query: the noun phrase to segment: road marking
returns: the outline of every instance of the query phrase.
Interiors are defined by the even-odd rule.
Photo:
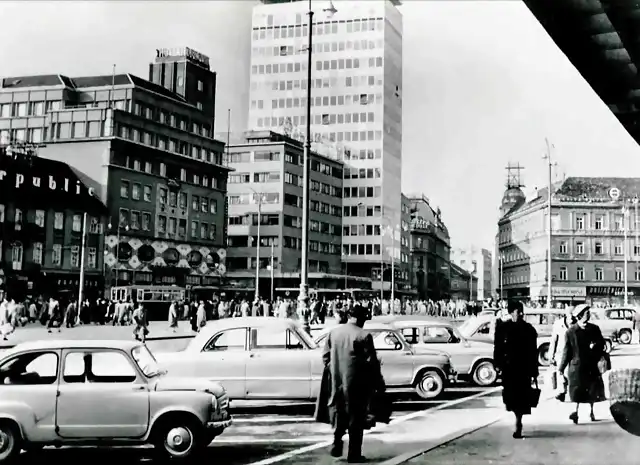
[[[277,439],[269,438],[259,439],[249,436],[230,436],[226,438],[224,437],[216,437],[212,443],[213,447],[217,444],[283,444],[316,443],[319,441],[327,441],[331,439],[330,444],[332,440],[332,434],[328,434],[326,435],[311,436],[299,438]]]
[[[462,398],[453,400],[439,405],[427,410],[422,410],[398,417],[397,419],[393,420],[387,425],[381,425],[376,427],[371,430],[365,431],[365,435],[375,432],[393,425],[402,423],[421,416],[427,416],[432,412],[451,407],[498,391],[502,388],[499,386]],[[288,459],[319,449],[331,446],[333,442],[332,438],[327,440],[322,440],[314,444],[297,449],[269,458],[254,462],[248,465],[269,465],[281,462]],[[298,438],[302,440],[306,438]]]
[[[290,423],[305,422],[314,422],[316,418],[310,417],[266,417],[262,418],[260,417],[256,417],[238,418],[237,416],[233,416],[233,424],[242,423],[285,423],[292,422]]]

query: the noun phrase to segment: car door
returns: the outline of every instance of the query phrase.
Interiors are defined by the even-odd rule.
[[[57,382],[59,367],[59,351],[30,351],[16,355],[5,361],[0,366],[0,398],[5,402],[13,402],[27,406],[29,410],[29,416],[34,419],[34,423],[25,425],[24,432],[28,439],[34,441],[43,441],[55,439],[55,409],[58,386]]]
[[[214,334],[204,346],[201,352],[195,356],[195,360],[192,365],[190,376],[205,377],[211,380],[220,382],[226,389],[230,399],[243,399],[247,398],[246,385],[246,366],[249,355],[247,341],[248,327],[243,327],[226,329]]]
[[[246,384],[247,398],[300,399],[306,400],[311,398],[311,358],[319,356],[317,351],[310,350],[301,340],[294,331],[282,325],[255,327],[250,329],[250,351],[246,367]]]
[[[63,351],[62,377],[60,381],[56,407],[56,424],[58,435],[64,438],[139,438],[145,435],[149,424],[150,405],[149,388],[146,380],[125,353],[119,350],[103,349],[71,349]]]
[[[370,332],[373,338],[374,345],[378,356],[382,362],[382,373],[384,377],[386,385],[390,387],[397,387],[410,385],[413,379],[413,352],[403,343],[395,332],[390,330],[371,330]]]

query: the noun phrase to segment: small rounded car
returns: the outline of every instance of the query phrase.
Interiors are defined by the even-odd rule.
[[[166,372],[160,369],[154,357],[145,345],[135,341],[119,341],[45,340],[20,344],[0,355],[0,463],[6,463],[17,457],[21,450],[36,450],[45,446],[96,446],[153,444],[161,457],[180,461],[191,458],[231,425],[228,394],[219,383],[201,379],[168,377]]]

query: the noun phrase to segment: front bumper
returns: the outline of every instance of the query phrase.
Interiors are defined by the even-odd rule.
[[[215,421],[211,421],[206,424],[207,429],[224,429],[232,425],[233,422],[231,418],[230,418],[226,420]]]
[[[458,380],[458,374],[455,370],[451,369],[447,377],[448,382],[451,383],[456,383]]]

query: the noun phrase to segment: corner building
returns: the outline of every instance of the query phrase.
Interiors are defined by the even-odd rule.
[[[402,91],[402,17],[397,8],[398,1],[363,2],[349,1],[337,2],[338,12],[330,19],[322,10],[322,2],[312,2],[314,12],[312,81],[307,83],[308,5],[307,1],[279,2],[265,1],[253,9],[249,127],[253,129],[273,129],[303,141],[305,132],[307,85],[312,87],[312,134],[314,151],[344,162],[343,211],[343,247],[346,252],[343,258],[348,264],[349,274],[371,278],[379,271],[381,262],[390,265],[391,256],[384,253],[379,235],[375,235],[373,226],[394,227],[401,224]],[[400,264],[401,238],[396,236],[394,250],[398,250],[396,267]]]
[[[232,141],[228,149],[229,165],[236,170],[230,174],[228,187],[229,215],[227,273],[231,290],[250,292],[255,291],[257,241],[260,236],[260,296],[270,297],[270,269],[272,251],[274,270],[274,289],[289,289],[292,295],[299,286],[301,263],[303,146],[298,140],[269,131],[251,131]],[[359,288],[358,277],[350,277],[346,282],[341,265],[341,231],[343,166],[341,162],[313,153],[311,159],[309,234],[309,284],[311,289],[338,289],[345,283]]]
[[[633,199],[640,196],[640,178],[598,178],[570,177],[555,186],[552,198],[552,303],[564,302],[568,304],[587,303],[609,303],[620,306],[624,300],[624,259],[626,251],[627,259],[628,300],[631,305],[640,303],[640,211]],[[499,221],[498,248],[502,262],[501,273],[504,297],[547,302],[547,232],[548,198],[546,189],[540,191],[529,201],[518,187],[506,190],[503,200],[502,216]],[[616,188],[621,196],[615,201],[609,193]],[[627,227],[627,241],[623,241],[625,222]],[[623,214],[623,207],[627,207],[627,214]]]
[[[112,285],[147,284],[190,286],[218,286],[225,272],[224,261],[226,257],[226,189],[228,168],[222,165],[223,143],[213,138],[215,87],[215,73],[209,69],[208,58],[188,48],[173,50],[157,50],[154,62],[150,64],[149,80],[128,74],[71,78],[59,75],[29,76],[3,79],[0,91],[0,144],[24,141],[39,144],[38,156],[67,163],[85,181],[95,186],[95,194],[108,208],[108,223],[104,233],[107,283]]]

